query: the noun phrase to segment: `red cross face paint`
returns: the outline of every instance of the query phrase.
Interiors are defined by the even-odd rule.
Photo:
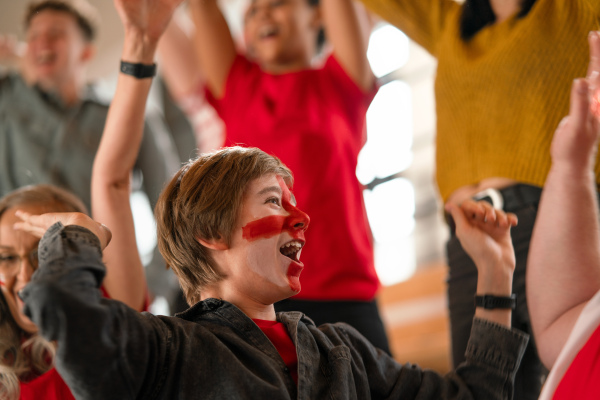
[[[305,241],[304,233],[309,223],[309,217],[295,206],[291,192],[282,178],[276,175],[277,186],[267,185],[258,192],[264,192],[265,201],[260,197],[261,205],[253,215],[260,215],[265,208],[270,215],[248,221],[242,228],[242,239],[247,242],[254,243],[258,246],[269,246],[277,252],[276,256],[279,264],[283,262],[286,268],[287,281],[291,290],[295,293],[299,292],[301,288],[299,278],[304,265],[300,261],[300,253]],[[263,264],[268,264],[271,259],[266,255]],[[260,271],[265,275],[273,271]],[[264,268],[256,266],[256,270]],[[261,239],[261,245],[257,243]],[[275,181],[271,177],[271,182]]]
[[[253,241],[262,238],[269,238],[280,234],[285,231],[291,234],[293,238],[300,235],[304,241],[304,232],[307,228],[310,220],[307,214],[298,209],[292,202],[291,192],[282,178],[277,176],[278,183],[282,191],[281,204],[284,210],[288,212],[288,215],[274,215],[262,218],[251,222],[247,224],[242,228],[243,232],[243,238],[249,241]],[[304,225],[300,228],[297,226],[300,224]]]

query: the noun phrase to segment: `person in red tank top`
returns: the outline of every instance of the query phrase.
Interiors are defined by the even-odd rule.
[[[578,79],[573,83],[569,116],[564,119],[555,132],[551,148],[552,164],[543,192],[533,233],[528,261],[527,280],[528,306],[530,311],[532,326],[541,359],[551,371],[544,385],[540,399],[600,399],[600,226],[598,222],[598,194],[594,176],[598,169],[597,152],[600,128],[600,32],[591,32],[589,36],[590,56],[587,79]]]

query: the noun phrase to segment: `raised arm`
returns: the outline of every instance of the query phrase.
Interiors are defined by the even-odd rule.
[[[161,363],[170,345],[169,337],[165,328],[156,318],[133,310],[120,302],[101,298],[97,290],[89,290],[99,287],[105,272],[101,251],[110,239],[110,231],[84,214],[74,213],[46,214],[35,216],[22,213],[18,216],[23,220],[16,228],[37,234],[46,231],[40,242],[39,260],[41,264],[29,284],[19,293],[25,304],[24,312],[37,326],[41,335],[48,340],[57,342],[56,367],[76,398],[119,399],[142,398],[154,398],[164,376],[165,365]]]
[[[110,107],[101,143],[94,162],[92,177],[92,212],[94,219],[110,227],[114,236],[113,243],[104,253],[107,270],[105,287],[111,296],[138,310],[142,309],[146,296],[145,274],[137,249],[133,218],[129,201],[130,191],[130,175],[138,153],[143,133],[145,105],[152,79],[140,79],[121,73],[118,78],[116,93]],[[132,63],[152,64],[159,38],[169,21],[174,9],[181,0],[115,0],[115,5],[123,22],[125,30],[125,38],[121,60]]]
[[[235,45],[226,21],[215,0],[189,0],[189,6],[190,12],[195,25],[194,42],[198,64],[204,75],[206,80],[206,84],[216,98],[222,98],[224,95],[227,77],[235,59],[236,53]]]
[[[462,203],[460,207],[454,204],[448,204],[445,209],[451,213],[456,225],[456,234],[465,250],[473,260],[478,270],[477,295],[492,295],[506,297],[512,294],[512,281],[515,265],[515,257],[509,229],[517,224],[516,215],[509,213],[507,214],[500,210],[496,210],[488,203],[484,201],[476,202],[469,200]],[[511,309],[494,309],[490,310],[479,307],[476,311],[475,317],[488,320],[509,327],[511,326]]]
[[[369,90],[373,87],[374,79],[366,54],[370,29],[365,9],[360,5],[354,5],[351,0],[322,0],[321,7],[324,25],[328,40],[333,48],[333,52],[337,60],[352,79],[364,90]]]
[[[600,57],[600,36],[595,32],[590,35],[590,64],[587,81],[580,78],[573,83],[569,116],[564,119],[556,130],[551,149],[552,165],[545,184],[531,241],[527,270],[527,283],[528,302],[533,330],[541,359],[547,367],[551,368],[564,345],[582,309],[600,288],[600,236],[599,232],[597,195],[594,170],[598,145],[598,91],[593,89],[599,87]],[[589,100],[589,94],[593,95],[592,105]],[[590,108],[595,109],[596,117]]]
[[[161,75],[165,80],[170,92],[174,99],[178,100],[191,94],[197,89],[203,78],[203,75],[198,65],[198,60],[195,54],[195,48],[191,37],[194,33],[195,29],[191,26],[187,30],[185,23],[187,20],[177,12],[171,21],[161,38],[158,45],[158,55],[160,60],[161,70]]]

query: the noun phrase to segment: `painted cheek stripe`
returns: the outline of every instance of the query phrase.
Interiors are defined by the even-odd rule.
[[[242,229],[242,237],[248,241],[252,241],[261,238],[269,238],[277,235],[282,232],[285,222],[286,216],[269,216],[251,222],[245,225]]]

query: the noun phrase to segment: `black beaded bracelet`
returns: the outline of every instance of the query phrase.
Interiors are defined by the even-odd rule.
[[[121,61],[120,66],[120,72],[132,76],[138,79],[142,79],[154,77],[156,74],[156,63],[150,65],[139,63],[130,63],[125,61]]]
[[[481,296],[475,295],[475,307],[482,307],[485,309],[516,309],[516,294],[512,294],[510,297],[496,296],[487,294]]]

